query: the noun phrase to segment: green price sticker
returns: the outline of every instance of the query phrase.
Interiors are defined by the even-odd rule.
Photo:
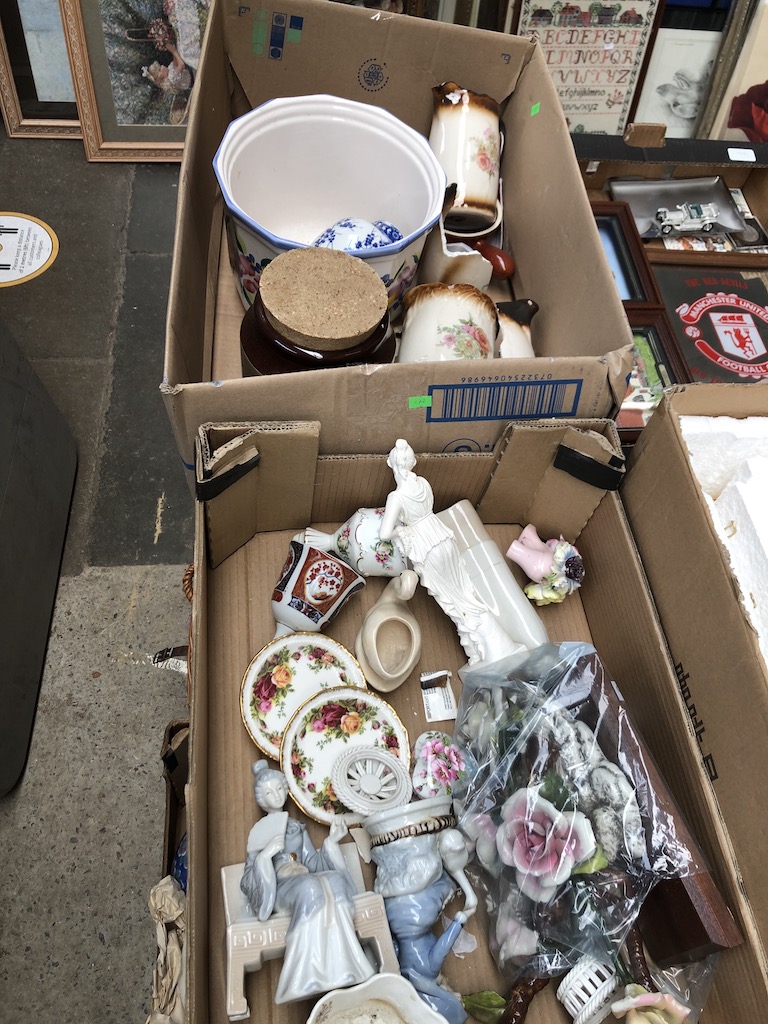
[[[421,395],[419,396],[413,396],[409,398],[408,403],[409,409],[427,408],[432,406],[432,397],[428,395]]]

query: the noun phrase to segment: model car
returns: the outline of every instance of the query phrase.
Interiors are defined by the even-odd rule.
[[[670,234],[673,230],[681,233],[711,232],[716,223],[719,210],[717,203],[683,203],[672,209],[664,207],[659,208],[656,212],[655,218],[662,234]]]

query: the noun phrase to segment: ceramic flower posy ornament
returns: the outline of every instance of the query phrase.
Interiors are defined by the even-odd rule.
[[[526,595],[539,606],[560,603],[582,585],[585,574],[583,561],[576,547],[565,540],[562,536],[545,541],[540,538],[535,527],[530,523],[523,530],[517,540],[513,541],[507,551],[507,557],[521,567],[532,582],[524,588]]]

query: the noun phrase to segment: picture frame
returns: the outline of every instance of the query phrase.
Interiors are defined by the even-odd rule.
[[[680,382],[727,383],[752,383],[768,380],[768,271],[705,266],[691,261],[675,265],[657,264],[654,268],[672,333],[672,344],[679,359]]]
[[[645,310],[637,309],[628,313],[636,351],[625,398],[616,416],[616,424],[622,445],[627,446],[635,443],[653,411],[661,400],[665,388],[688,379],[683,366],[679,364],[671,326],[664,310]]]
[[[632,115],[634,121],[641,123],[660,123],[666,125],[666,138],[693,138],[721,44],[722,33],[715,31],[667,28],[661,27],[657,32],[642,85]]]
[[[720,49],[705,102],[702,107],[695,134],[698,139],[720,139],[735,90],[736,81],[740,73],[738,69],[751,53],[754,36],[754,26],[759,20],[759,0],[731,0]],[[744,141],[744,135],[739,132],[739,140]]]
[[[760,0],[750,20],[743,45],[734,66],[732,74],[724,88],[722,98],[709,133],[709,138],[748,145],[768,142],[768,133],[766,109],[768,102],[768,65],[765,60],[768,49],[768,0]]]
[[[656,36],[663,6],[662,0],[618,0],[614,3],[577,0],[510,0],[505,23],[507,30],[521,36],[535,38],[541,46],[571,134],[622,135],[627,126],[637,90],[641,87],[647,54]],[[621,47],[615,44],[616,37],[622,38]]]
[[[181,160],[190,98],[197,72],[210,0],[145,0],[140,4],[115,4],[100,0],[59,0],[71,65],[86,157],[89,161],[172,162]]]
[[[48,19],[47,32],[30,32],[25,29],[18,0],[5,0],[0,7],[0,110],[8,137],[81,138],[81,131],[57,0],[48,0],[52,7],[38,6],[38,21]],[[43,38],[51,38],[54,52],[42,52]],[[41,82],[39,76],[41,65],[46,73],[45,81]]]
[[[592,200],[591,205],[602,244],[612,270],[619,294],[627,312],[652,307],[658,309],[663,308],[663,303],[629,204],[624,202],[609,200]]]

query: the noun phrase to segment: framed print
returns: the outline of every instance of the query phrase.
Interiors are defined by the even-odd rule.
[[[519,13],[515,30],[517,34],[537,38],[541,45],[571,133],[623,134],[636,90],[641,81],[641,70],[647,50],[654,36],[660,9],[659,0],[617,0],[612,4],[582,0],[519,0]]]
[[[13,138],[34,136],[44,138],[71,137],[79,138],[81,133],[58,0],[5,0],[0,6],[0,108],[8,136]]]
[[[714,383],[753,382],[768,379],[768,289],[764,280],[768,275],[757,271],[718,269],[696,265],[655,265],[654,271],[666,308],[673,334],[674,343],[688,381]]]
[[[623,202],[594,200],[591,204],[601,241],[614,277],[619,295],[628,311],[638,307],[654,306],[659,309],[663,304],[629,205]]]
[[[672,332],[664,311],[636,311],[629,316],[634,342],[633,365],[628,382],[627,392],[616,417],[616,422],[621,442],[625,445],[634,443],[662,398],[664,389],[684,379],[674,368],[677,359]]]
[[[729,78],[723,88],[722,95],[708,134],[708,138],[735,142],[759,144],[768,142],[768,62],[765,57],[768,52],[768,0],[759,0],[749,22],[744,41]]]
[[[721,32],[662,28],[657,33],[639,97],[633,116],[635,122],[665,124],[667,138],[692,138],[707,90],[720,45]]]
[[[87,159],[97,161],[173,161],[181,158],[189,104],[197,73],[210,0],[60,0]]]

